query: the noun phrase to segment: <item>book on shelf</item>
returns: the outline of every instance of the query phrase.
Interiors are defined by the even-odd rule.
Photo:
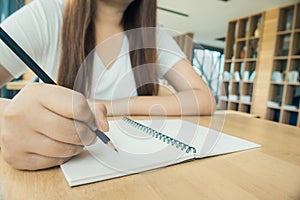
[[[226,71],[224,71],[223,74],[223,81],[230,81],[231,77],[231,76],[230,72]]]
[[[256,75],[256,71],[253,71],[250,76],[249,81],[253,82],[255,79]]]
[[[298,110],[297,106],[293,105],[283,105],[282,107],[284,108],[282,109],[293,110],[297,111]]]
[[[240,65],[240,72],[242,73],[244,71],[245,67],[245,63],[243,62],[241,62]]]
[[[256,47],[253,51],[252,58],[257,58],[258,54],[258,47]]]
[[[299,73],[298,71],[294,70],[293,70],[289,72],[288,75],[288,82],[291,83],[298,83]]]
[[[241,80],[240,75],[241,74],[237,71],[235,72],[234,73],[234,80],[236,81],[240,81]]]
[[[267,107],[274,107],[279,108],[280,106],[281,105],[277,102],[271,101],[267,101]]]
[[[228,97],[226,96],[219,96],[220,101],[221,100],[225,100],[224,101],[228,100]]]
[[[259,37],[261,33],[261,22],[258,21],[257,24],[256,28],[254,32],[254,37]]]
[[[289,9],[287,12],[286,17],[285,30],[291,30],[293,22],[294,9],[293,11],[293,9]]]
[[[275,82],[283,82],[284,80],[284,78],[283,73],[282,73],[279,71],[274,71],[272,75],[272,81]]]
[[[238,101],[239,99],[238,95],[230,94],[229,96],[229,100],[234,101]]]
[[[251,96],[247,96],[243,95],[241,96],[240,97],[240,101],[244,103],[251,103]]]
[[[243,76],[243,81],[249,81],[250,77],[250,72],[248,71],[244,71]]]
[[[244,59],[246,54],[246,46],[244,45],[240,53],[240,59]]]
[[[282,54],[281,56],[288,56],[290,47],[290,43],[291,37],[290,35],[285,35],[283,38]]]

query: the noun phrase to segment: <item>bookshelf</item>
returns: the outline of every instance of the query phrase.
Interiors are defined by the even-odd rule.
[[[261,118],[284,124],[300,127],[300,107],[299,103],[300,89],[300,82],[299,78],[300,70],[300,3],[295,3],[265,11],[261,13],[233,20],[228,23],[226,44],[225,49],[225,58],[223,78],[223,86],[219,103],[221,109],[235,110],[248,113]],[[255,78],[247,81],[248,76],[255,71]],[[235,73],[239,71],[240,80],[236,80]],[[250,100],[244,97],[250,96]],[[257,34],[257,27],[260,27]]]
[[[273,60],[273,66],[271,72],[271,76],[268,96],[267,107],[265,118],[277,122],[300,127],[300,86],[299,78],[300,68],[300,2],[295,4],[292,4],[278,8],[278,14],[277,27],[275,35],[275,46]]]
[[[261,39],[263,28],[264,13],[260,13],[230,21],[228,24],[225,51],[225,60],[221,93],[219,101],[219,107],[222,109],[234,110],[247,113],[251,113],[253,94],[253,90],[255,83],[256,71],[259,65],[258,60],[259,56]]]

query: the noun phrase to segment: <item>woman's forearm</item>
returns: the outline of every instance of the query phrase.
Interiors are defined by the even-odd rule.
[[[1,134],[1,127],[3,115],[5,109],[8,104],[9,104],[10,100],[8,99],[0,98],[0,136]],[[1,148],[1,141],[0,143],[0,150]]]
[[[110,102],[106,101],[105,103],[108,109],[108,115],[170,115],[209,115],[215,112],[215,100],[210,92],[198,90],[194,90],[182,91],[171,95],[165,96],[142,96],[134,97],[126,99],[115,100]]]

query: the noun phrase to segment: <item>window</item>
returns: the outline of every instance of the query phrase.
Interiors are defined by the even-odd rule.
[[[2,21],[7,17],[20,8],[24,5],[24,0],[0,0],[0,10],[1,16],[0,21]]]
[[[0,22],[1,22],[10,15],[14,12],[20,8],[24,5],[24,0],[0,0]],[[0,93],[2,97],[8,98],[12,98],[17,92],[18,91],[8,91],[5,86],[1,89],[0,87]],[[20,76],[19,80],[21,78]]]
[[[222,51],[223,50],[214,50],[206,49],[203,47],[195,47],[194,50],[194,55],[192,60],[192,64],[194,68],[202,78],[208,85],[216,99],[217,101],[218,99],[219,93],[221,85],[222,72],[224,67],[224,55]]]

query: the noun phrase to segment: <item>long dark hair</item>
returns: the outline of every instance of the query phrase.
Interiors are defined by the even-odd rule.
[[[97,0],[67,0],[64,14],[62,32],[62,50],[58,76],[58,83],[63,86],[74,89],[74,83],[80,67],[81,67],[86,57],[96,46],[96,37],[95,20],[97,9]],[[152,65],[157,62],[156,37],[155,31],[151,31],[151,34],[146,31],[139,31],[140,35],[136,36],[127,35],[128,37],[130,49],[130,56],[132,67],[133,68],[146,64],[153,64],[148,67],[143,68],[143,70],[134,70],[136,85],[141,87],[137,88],[138,95],[157,95],[158,91],[157,79],[158,75],[157,68]],[[156,0],[134,0],[127,8],[124,13],[121,23],[125,32],[126,31],[137,28],[150,27],[156,27],[156,12],[157,4]],[[145,43],[145,38],[153,42],[151,48],[136,49],[135,45]],[[78,90],[86,95],[86,89],[90,90],[91,80],[81,83],[85,86]],[[90,67],[86,67],[83,71],[84,76],[91,77],[92,70]]]

